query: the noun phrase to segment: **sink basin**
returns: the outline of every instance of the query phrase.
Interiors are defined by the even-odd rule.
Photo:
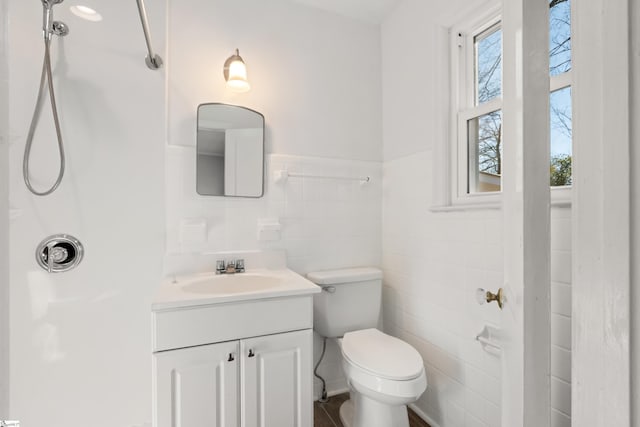
[[[215,295],[222,294],[231,294],[263,291],[278,287],[284,282],[282,278],[271,275],[244,273],[239,273],[232,275],[219,275],[193,279],[187,283],[182,285],[183,290],[190,293]]]
[[[286,268],[279,269],[255,269],[231,275],[208,273],[171,278],[167,279],[159,288],[152,304],[152,310],[157,311],[204,305],[219,304],[233,302],[306,295],[320,292],[320,288],[302,276]]]

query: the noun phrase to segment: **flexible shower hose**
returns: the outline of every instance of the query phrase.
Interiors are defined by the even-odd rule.
[[[65,171],[65,157],[63,141],[60,126],[55,98],[51,68],[50,49],[51,36],[44,39],[45,50],[39,90],[36,104],[29,130],[25,147],[23,162],[23,175],[26,186],[34,195],[45,196],[54,192],[60,184]],[[40,115],[45,94],[45,80],[47,81],[56,133],[60,160],[60,169],[55,183],[46,191],[38,191],[34,189],[30,181],[29,174],[29,160],[35,132]]]

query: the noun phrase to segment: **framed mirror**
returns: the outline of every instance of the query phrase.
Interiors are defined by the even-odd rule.
[[[198,194],[209,196],[263,197],[264,153],[264,116],[259,112],[243,107],[217,103],[207,103],[198,106],[197,115],[196,174],[196,190]]]

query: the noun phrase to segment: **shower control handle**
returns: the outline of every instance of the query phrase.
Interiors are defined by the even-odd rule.
[[[84,255],[84,248],[80,241],[72,236],[64,234],[59,234],[50,236],[43,240],[37,247],[35,257],[39,266],[50,273],[55,273],[67,271],[77,266],[81,261]]]

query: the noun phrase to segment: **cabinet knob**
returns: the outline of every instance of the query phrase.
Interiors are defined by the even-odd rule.
[[[228,362],[234,361],[235,360],[234,355],[233,353],[229,353]]]
[[[255,354],[252,349],[249,349],[249,352],[248,357],[254,357],[255,355]]]

